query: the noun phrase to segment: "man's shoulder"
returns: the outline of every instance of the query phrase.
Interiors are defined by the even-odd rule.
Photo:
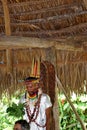
[[[49,99],[50,101],[50,98],[48,94],[44,93],[42,93],[42,99],[46,99],[45,100]]]
[[[52,105],[49,95],[45,93],[42,94],[41,103],[43,104],[47,107],[46,108],[53,106]]]
[[[49,97],[49,95],[45,93],[42,93],[42,97]]]

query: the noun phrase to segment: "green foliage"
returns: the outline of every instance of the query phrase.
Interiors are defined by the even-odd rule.
[[[21,103],[17,105],[17,104],[13,102],[12,105],[13,106],[9,106],[6,111],[9,115],[9,116],[13,116],[19,118],[17,117],[23,118],[24,112],[25,114],[24,109],[24,104],[21,104]]]
[[[24,114],[24,109],[23,108],[24,104],[18,104],[19,100],[19,96],[18,98],[17,95],[13,96],[10,98],[9,99],[8,95],[3,95],[1,100],[0,101],[0,130],[12,130],[15,122],[16,121],[23,118],[23,115],[21,114]]]
[[[60,94],[62,95],[59,95],[58,102],[59,106],[60,118],[60,124],[61,130],[82,130],[81,126],[77,119],[76,120],[76,116],[73,111],[69,104],[64,96],[65,95]],[[87,95],[83,95],[79,96],[74,95],[74,98],[72,95],[71,100],[77,111],[80,117],[83,121],[85,126],[87,126]]]
[[[12,97],[11,99],[8,99],[8,96],[3,95],[3,99],[1,100],[0,101],[0,130],[12,130],[13,128],[13,126],[16,120],[21,119],[23,118],[24,110],[24,104],[18,104],[20,97],[19,95],[17,99],[17,95]],[[61,130],[82,130],[81,126],[77,119],[76,118],[76,117],[65,97],[65,96],[61,94],[60,96],[59,94],[58,101],[59,105],[59,109],[60,117],[59,115],[60,120],[60,124]],[[87,95],[82,95],[78,96],[71,96],[71,100],[77,111],[83,121],[86,126],[87,126]]]

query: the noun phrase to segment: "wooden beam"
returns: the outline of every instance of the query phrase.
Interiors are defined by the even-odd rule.
[[[72,37],[67,37],[59,39],[44,39],[36,38],[22,37],[11,36],[7,37],[1,37],[0,40],[0,50],[7,49],[11,49],[26,48],[44,48],[53,47],[57,50],[58,48],[58,50],[62,50],[77,51],[87,51],[87,45],[86,47],[87,42],[87,38],[86,36]]]
[[[5,26],[5,32],[7,36],[11,35],[11,32],[10,21],[9,8],[8,10],[7,0],[1,0],[3,5],[4,14]]]

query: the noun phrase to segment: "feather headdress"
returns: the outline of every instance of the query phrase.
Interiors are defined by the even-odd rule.
[[[33,82],[39,82],[40,76],[40,59],[38,57],[37,59],[33,58],[32,62],[31,73],[29,77],[25,78],[26,83],[27,81],[30,82],[28,81]]]

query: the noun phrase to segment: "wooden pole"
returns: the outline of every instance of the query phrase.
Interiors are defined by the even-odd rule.
[[[3,5],[4,14],[5,26],[5,32],[7,36],[10,36],[11,34],[10,19],[9,10],[8,8],[7,1],[8,0],[1,0]]]
[[[82,128],[82,130],[86,130],[86,128],[83,121],[82,121],[80,117],[73,104],[67,95],[67,94],[62,84],[57,76],[56,74],[56,81],[58,85],[60,88],[60,90],[61,88],[65,96],[71,107],[76,116],[76,117],[80,123]]]

